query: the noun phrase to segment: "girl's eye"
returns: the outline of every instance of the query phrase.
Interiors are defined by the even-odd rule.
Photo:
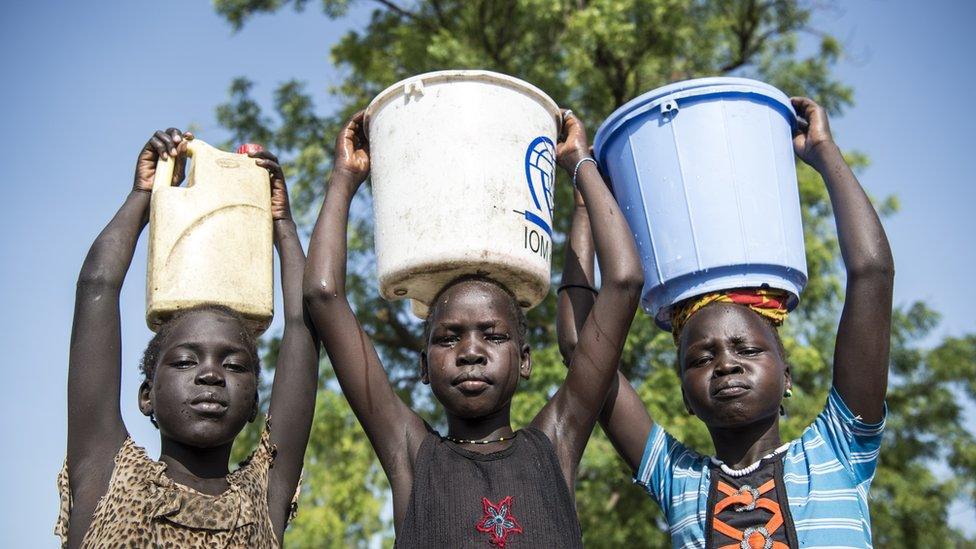
[[[439,345],[447,347],[453,346],[454,344],[458,342],[459,338],[455,335],[448,335],[437,338],[436,343]]]
[[[705,365],[709,361],[713,358],[709,355],[702,355],[702,356],[691,359],[689,363],[690,367],[696,367]]]
[[[228,363],[224,366],[229,370],[235,372],[244,372],[248,371],[248,367],[242,364],[234,363]]]
[[[757,348],[751,347],[740,349],[739,354],[746,356],[755,356],[761,353],[763,351]]]
[[[171,364],[178,369],[185,369],[193,366],[197,363],[191,359],[178,359]]]
[[[505,342],[509,340],[509,335],[501,333],[503,334],[488,334],[486,337],[487,340],[494,343],[501,343]]]

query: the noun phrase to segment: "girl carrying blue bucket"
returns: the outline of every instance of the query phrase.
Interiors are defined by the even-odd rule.
[[[657,502],[667,519],[673,547],[770,548],[830,546],[867,547],[872,543],[867,495],[875,472],[884,425],[894,268],[890,249],[880,219],[831,136],[826,111],[808,98],[791,98],[792,107],[809,124],[801,124],[792,140],[796,155],[822,175],[830,195],[847,276],[846,298],[836,337],[832,383],[824,410],[797,440],[782,442],[778,422],[793,391],[790,367],[777,331],[787,314],[788,292],[766,288],[737,288],[712,291],[683,300],[670,308],[669,320],[677,347],[678,368],[686,411],[705,422],[714,444],[715,456],[703,456],[687,448],[654,423],[628,380],[621,373],[606,402],[600,421],[615,447],[635,473],[635,480]],[[578,200],[560,294],[558,320],[560,348],[568,361],[574,354],[576,335],[587,318],[592,301],[593,255],[586,204]]]

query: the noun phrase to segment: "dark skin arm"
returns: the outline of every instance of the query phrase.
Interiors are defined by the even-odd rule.
[[[876,211],[843,157],[831,134],[826,111],[809,98],[795,97],[791,99],[798,115],[808,122],[794,138],[794,148],[797,156],[819,172],[824,179],[834,212],[840,247],[847,275],[845,302],[839,324],[834,353],[833,384],[853,413],[869,423],[880,421],[883,415],[884,400],[887,388],[894,267],[890,246]]]
[[[599,416],[600,423],[616,450],[634,472],[638,468],[653,422],[643,403],[624,375],[617,371]],[[594,247],[587,205],[580,193],[576,192],[575,206],[562,275],[562,284],[593,287],[595,279]],[[557,331],[559,347],[566,364],[571,365],[580,334],[595,302],[595,294],[586,288],[568,287],[559,292],[557,306]]]
[[[275,246],[279,255],[285,322],[272,389],[269,413],[272,423],[270,438],[277,450],[274,466],[269,472],[268,505],[273,528],[279,542],[283,539],[290,504],[299,481],[314,411],[317,385],[318,345],[310,319],[305,312],[302,293],[302,279],[305,267],[305,257],[291,213],[287,190],[282,170],[276,157],[268,151],[250,154],[258,165],[269,170],[271,182],[271,208],[273,221]]]
[[[547,434],[553,442],[568,485],[573,487],[579,461],[616,374],[621,352],[638,304],[643,277],[633,237],[620,209],[594,164],[586,161],[578,171],[577,185],[583,199],[598,220],[592,227],[593,241],[601,267],[602,288],[580,330],[565,382],[535,418],[533,424]],[[569,112],[564,112],[563,138],[557,146],[557,163],[572,176],[578,161],[589,156],[586,134],[581,122]]]
[[[336,156],[324,203],[312,235],[304,280],[304,296],[310,315],[327,351],[343,392],[365,431],[390,481],[394,498],[395,525],[399,528],[405,514],[413,480],[413,462],[427,429],[423,422],[395,393],[372,343],[356,318],[346,296],[347,227],[350,205],[355,193],[369,173],[368,145],[363,129],[363,113],[358,113],[341,131],[336,142]]]
[[[121,357],[121,336],[119,302],[120,292],[140,234],[147,223],[150,199],[157,159],[182,156],[189,136],[174,128],[157,131],[144,146],[138,157],[133,187],[120,209],[95,240],[83,264],[77,283],[75,309],[70,343],[68,367],[68,425],[67,462],[73,503],[70,517],[69,546],[78,546],[88,528],[95,505],[107,490],[116,455],[127,435],[120,409]],[[182,180],[183,162],[177,162],[174,184]]]

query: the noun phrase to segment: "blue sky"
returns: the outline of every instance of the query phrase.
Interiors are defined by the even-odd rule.
[[[0,89],[0,158],[9,178],[7,212],[0,220],[4,264],[0,277],[8,313],[2,316],[0,332],[9,359],[0,393],[0,429],[5,449],[0,458],[0,546],[55,547],[51,529],[58,509],[54,478],[64,456],[66,363],[75,278],[89,244],[122,202],[129,187],[136,154],[153,129],[194,124],[201,138],[216,143],[227,138],[214,121],[214,107],[225,100],[230,79],[244,74],[256,82],[255,97],[267,103],[275,85],[293,76],[305,80],[323,112],[335,105],[326,92],[341,76],[328,57],[328,46],[347,30],[367,20],[362,9],[335,23],[318,14],[315,1],[305,13],[258,17],[237,34],[217,16],[207,2],[183,0],[169,2],[18,2],[6,7],[0,22],[0,65],[5,83]],[[956,335],[976,331],[972,277],[976,264],[971,241],[976,234],[976,198],[971,141],[976,115],[968,102],[976,83],[970,52],[976,51],[973,3],[932,1],[923,5],[899,1],[864,0],[818,16],[816,26],[837,35],[850,50],[835,74],[855,89],[856,104],[832,122],[840,146],[868,153],[873,163],[860,180],[874,196],[898,195],[903,211],[885,222],[897,262],[896,303],[924,299],[945,316],[938,333]],[[145,240],[137,252],[122,296],[124,377],[122,402],[125,421],[135,439],[155,456],[159,438],[135,406],[139,355],[151,335],[144,323]],[[971,510],[960,508],[952,513],[954,522],[976,522]]]

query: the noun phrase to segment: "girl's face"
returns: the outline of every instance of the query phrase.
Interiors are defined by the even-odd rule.
[[[160,350],[159,359],[152,382],[144,382],[140,390],[140,407],[144,413],[154,412],[161,435],[188,445],[203,448],[211,448],[232,442],[247,422],[255,418],[257,410],[257,367],[242,340],[242,327],[238,321],[218,313],[200,310],[183,317],[175,327]]]
[[[517,320],[512,309],[511,299],[504,291],[492,284],[475,280],[458,283],[444,292],[440,297],[431,320],[430,335],[421,365],[422,382],[429,383],[435,396],[450,414],[465,418],[475,418],[487,416],[508,406],[515,391],[520,377],[528,379],[531,369],[529,347],[520,341],[517,331]]]
[[[682,376],[682,390],[687,408],[710,427],[720,428],[742,426],[778,415],[783,393],[792,386],[789,369],[782,356],[772,327],[757,314],[742,306],[730,304],[712,304],[693,315],[681,336],[679,354]]]

